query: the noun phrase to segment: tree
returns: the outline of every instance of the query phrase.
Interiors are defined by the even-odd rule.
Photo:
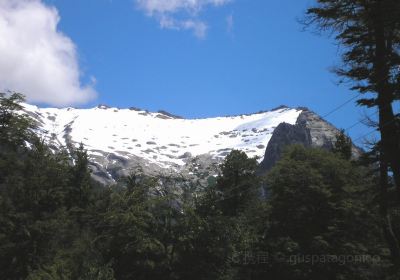
[[[180,231],[185,238],[178,255],[180,261],[177,267],[182,279],[250,279],[252,268],[244,259],[246,252],[251,252],[260,235],[258,229],[266,221],[263,209],[265,203],[261,198],[262,178],[256,174],[258,166],[257,160],[253,158],[248,158],[244,152],[233,150],[220,166],[221,174],[217,177],[216,184],[211,183],[195,200],[194,209],[186,209],[185,227]],[[190,266],[190,270],[184,268]]]
[[[341,130],[336,136],[336,141],[333,148],[333,152],[338,154],[347,160],[350,160],[352,156],[352,149],[353,145],[351,139],[345,134],[344,130]]]
[[[32,131],[35,127],[34,122],[26,115],[21,111],[22,107],[20,104],[24,99],[22,95],[17,93],[0,93],[0,186],[5,183],[5,179],[11,174],[19,170],[20,164],[21,166],[28,145],[37,139]]]
[[[336,34],[335,38],[343,47],[342,59],[343,66],[334,70],[337,74],[353,83],[352,89],[364,94],[372,94],[358,100],[358,104],[369,107],[377,107],[379,112],[379,128],[381,139],[383,165],[388,164],[393,173],[397,189],[399,201],[400,199],[400,134],[399,121],[393,110],[393,101],[399,98],[400,82],[399,74],[400,64],[400,2],[396,0],[316,0],[317,4],[307,10],[308,17],[305,23],[316,25],[324,31],[328,30]]]
[[[65,212],[64,208],[67,195],[69,166],[65,156],[58,154],[53,154],[42,141],[35,141],[25,153],[24,157],[20,164],[5,177],[5,183],[0,190],[3,203],[0,221],[0,234],[9,245],[0,252],[0,278],[9,279],[18,279],[25,278],[30,269],[37,269],[48,256],[52,255],[54,248],[54,243],[66,243],[61,232],[66,231],[65,227],[73,227],[73,223]]]
[[[338,261],[328,261],[321,258],[328,256],[339,258],[346,256],[377,255],[383,247],[376,221],[376,216],[367,208],[371,198],[368,190],[373,187],[373,183],[365,174],[364,168],[359,167],[344,159],[336,154],[316,149],[307,149],[301,146],[293,146],[288,149],[281,160],[269,173],[267,183],[270,193],[270,226],[267,230],[264,250],[269,252],[272,263],[266,275],[276,279],[375,279],[374,267],[377,263],[369,262],[348,262],[343,264]],[[317,256],[316,262],[307,261],[307,256]]]
[[[89,200],[89,195],[91,187],[91,180],[89,166],[89,161],[87,153],[82,143],[81,143],[78,149],[73,151],[73,157],[74,161],[71,170],[71,179],[70,186],[71,186],[69,198],[70,198],[70,207],[75,205],[81,208],[85,208]]]
[[[374,200],[379,207],[379,217],[380,215],[379,224],[381,225],[383,236],[384,236],[390,251],[393,262],[398,264],[399,260],[400,252],[399,240],[398,219],[399,218],[398,211],[395,187],[393,183],[393,179],[389,174],[388,170],[389,170],[387,163],[381,159],[381,141],[369,143],[370,147],[369,151],[362,155],[359,161],[360,164],[369,168],[370,172],[366,175],[373,179],[377,188],[375,192],[376,199]]]
[[[34,135],[32,130],[35,126],[31,118],[22,112],[23,107],[19,104],[25,100],[22,94],[16,93],[10,93],[8,94],[0,92],[0,149],[4,149],[5,147],[10,148],[16,149],[18,147],[25,147],[26,141],[29,142]]]
[[[220,192],[220,203],[223,214],[235,216],[245,209],[261,192],[261,182],[260,177],[258,177],[256,173],[258,166],[257,160],[254,158],[249,158],[243,151],[233,150],[225,159],[221,167],[221,175],[217,178],[217,182],[215,187],[216,191]]]

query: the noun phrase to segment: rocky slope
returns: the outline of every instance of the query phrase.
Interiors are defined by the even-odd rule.
[[[270,169],[280,158],[286,146],[293,144],[300,144],[307,147],[317,147],[329,150],[332,149],[336,140],[336,136],[340,131],[330,123],[326,121],[316,114],[305,107],[298,117],[295,124],[281,123],[275,130],[268,144],[263,160],[260,165],[260,173],[264,173]],[[358,158],[363,151],[354,145],[352,151],[354,158]]]
[[[247,115],[201,119],[184,119],[162,111],[155,113],[135,108],[125,109],[111,108],[104,106],[88,109],[73,109],[40,108],[24,103],[25,111],[36,120],[39,128],[38,133],[45,141],[56,149],[62,147],[69,149],[83,143],[88,152],[94,177],[102,183],[108,184],[140,167],[146,173],[180,174],[186,176],[202,173],[205,177],[215,175],[217,171],[217,166],[232,149],[242,150],[252,157],[258,157],[264,171],[268,169],[279,159],[280,152],[285,145],[293,143],[330,148],[338,130],[307,109],[281,107],[274,110]]]

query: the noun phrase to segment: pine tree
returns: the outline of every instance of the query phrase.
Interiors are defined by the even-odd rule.
[[[223,214],[236,216],[256,198],[260,194],[261,186],[261,182],[256,173],[258,166],[257,160],[254,158],[249,158],[243,151],[233,150],[225,159],[221,167],[221,175],[217,178],[217,182],[215,187],[216,191],[221,192],[220,203]]]
[[[81,208],[85,208],[89,201],[89,197],[91,186],[91,182],[89,166],[89,161],[87,153],[82,143],[81,143],[78,149],[73,152],[73,157],[74,161],[71,169],[70,196],[69,194],[70,202],[70,207],[75,205]]]
[[[368,190],[372,188],[374,182],[365,174],[366,170],[353,164],[334,153],[316,149],[307,149],[301,146],[293,146],[288,149],[281,160],[269,173],[267,183],[270,193],[270,225],[266,233],[265,251],[269,252],[272,263],[266,275],[273,279],[370,279],[376,279],[374,268],[377,264],[372,262],[347,262],[341,264],[337,261],[324,261],[323,256],[338,257],[368,255],[372,256],[377,255],[384,248],[384,244],[380,237],[379,227],[376,223],[376,216],[368,207],[371,199]],[[304,257],[314,256],[318,257],[313,264]]]
[[[316,0],[317,4],[307,11],[308,18],[306,24],[319,26],[320,30],[334,32],[336,41],[340,43],[343,48],[342,59],[344,65],[335,71],[338,75],[353,83],[352,89],[364,94],[373,93],[372,97],[368,96],[358,100],[358,104],[369,107],[377,107],[379,112],[379,130],[381,135],[382,159],[390,167],[393,172],[398,194],[400,201],[400,131],[398,119],[394,113],[393,102],[399,98],[400,78],[399,74],[400,62],[400,2],[396,0]]]
[[[353,145],[350,137],[349,137],[345,134],[344,130],[341,130],[336,136],[336,141],[334,145],[333,152],[338,154],[347,160],[350,160],[352,156],[352,147]]]

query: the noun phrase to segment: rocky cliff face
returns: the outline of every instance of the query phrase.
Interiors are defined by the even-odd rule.
[[[280,158],[285,148],[289,145],[296,144],[300,144],[306,147],[316,147],[328,150],[332,149],[336,140],[336,136],[340,131],[330,123],[323,119],[318,115],[306,108],[304,108],[298,117],[296,123],[294,124],[281,123],[275,130],[269,142],[265,152],[264,158],[260,165],[260,173],[264,173],[271,169]],[[353,149],[353,157],[358,158],[362,152],[360,149],[354,146]]]
[[[294,144],[300,144],[308,147],[312,146],[312,141],[311,137],[310,130],[304,126],[297,124],[293,125],[285,123],[281,123],[275,130],[267,146],[264,158],[260,165],[260,172],[263,173],[268,170],[271,169],[280,158],[282,153],[287,146]]]

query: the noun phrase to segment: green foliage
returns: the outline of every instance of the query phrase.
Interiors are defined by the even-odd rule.
[[[398,238],[390,229],[391,223],[387,211],[390,207],[387,196],[388,188],[386,181],[392,175],[396,191],[397,207],[400,203],[400,128],[395,108],[395,101],[399,99],[399,90],[400,80],[399,76],[400,58],[400,0],[347,0],[343,1],[331,0],[317,0],[307,11],[308,19],[307,23],[335,35],[336,42],[342,47],[341,57],[343,65],[334,70],[343,80],[352,84],[351,89],[359,92],[359,96],[364,95],[356,101],[360,105],[368,108],[377,107],[379,117],[376,124],[368,118],[364,119],[372,126],[377,127],[380,135],[379,145],[374,148],[379,150],[380,182],[381,196],[380,200],[382,220],[388,221],[382,223],[382,229],[386,232],[387,242],[391,249],[394,262],[400,267],[400,249]]]
[[[365,175],[365,169],[356,166],[342,157],[325,151],[314,149],[306,149],[301,146],[295,146],[287,150],[283,158],[270,173],[268,177],[268,184],[271,196],[270,201],[270,227],[265,245],[267,250],[271,251],[276,261],[270,275],[282,275],[282,279],[375,279],[374,269],[375,263],[349,261],[344,264],[338,261],[324,261],[321,256],[336,256],[340,259],[353,259],[359,256],[378,256],[384,247],[381,238],[376,215],[368,207],[371,198],[367,191],[373,187],[372,183]],[[315,256],[317,261],[313,264],[304,260],[304,256]]]
[[[344,130],[341,130],[336,136],[336,141],[334,145],[333,152],[338,154],[342,157],[347,160],[350,160],[352,156],[352,147],[353,145],[351,140],[350,137],[345,134]]]
[[[335,36],[336,41],[343,47],[342,58],[342,66],[334,71],[340,76],[354,83],[352,89],[364,93],[377,93],[380,97],[361,99],[357,102],[361,105],[369,107],[376,106],[387,98],[390,104],[395,96],[396,85],[399,81],[397,69],[400,63],[400,55],[399,48],[400,40],[399,27],[400,3],[396,0],[384,0],[380,1],[372,0],[361,1],[357,0],[347,0],[343,1],[331,0],[317,0],[307,11],[306,24],[315,26],[322,31],[327,31]],[[389,91],[387,96],[383,96],[385,91]]]
[[[16,114],[17,111],[21,111],[22,107],[20,104],[24,99],[22,95],[18,93],[0,93],[0,149],[9,148],[15,149],[21,146],[25,146],[25,141],[29,141],[33,136],[32,130],[34,127],[34,123],[29,117],[24,114]]]
[[[75,152],[53,151],[40,140],[31,135],[29,121],[16,112],[18,96],[8,99],[3,95],[4,116],[10,115],[1,119],[0,128],[7,132],[7,138],[2,135],[0,154],[0,279],[98,279],[102,280],[127,279],[199,279],[372,279],[396,279],[396,272],[389,269],[387,259],[389,255],[377,226],[376,210],[371,190],[374,186],[362,168],[346,159],[343,146],[338,144],[337,152],[333,153],[293,146],[270,173],[267,182],[270,196],[266,199],[261,197],[260,189],[266,183],[257,174],[258,162],[239,151],[232,151],[220,167],[221,174],[205,188],[200,182],[188,183],[183,179],[163,176],[147,176],[138,170],[114,186],[98,188],[90,176],[88,156],[82,144]],[[297,260],[288,263],[287,256],[317,255],[377,255],[381,261],[374,263],[307,263]]]
[[[246,153],[234,149],[226,158],[221,166],[221,175],[217,178],[217,182],[215,187],[220,193],[221,202],[219,203],[223,214],[236,216],[250,204],[261,191],[261,185],[260,178],[256,175],[258,164],[256,159],[247,157]]]
[[[68,197],[70,198],[69,207],[76,206],[80,208],[84,208],[88,204],[89,200],[91,185],[91,181],[89,169],[89,163],[88,156],[84,148],[83,144],[80,144],[79,148],[73,152],[74,165],[71,167],[70,176],[71,179]]]
[[[76,165],[72,165],[67,153],[62,151],[52,151],[39,139],[32,134],[33,125],[31,120],[20,111],[22,107],[17,103],[23,100],[20,95],[14,94],[9,97],[1,95],[1,109],[0,128],[2,132],[0,155],[0,210],[0,279],[24,279],[28,277],[39,277],[35,279],[57,279],[56,274],[61,279],[75,279],[85,271],[74,272],[77,277],[72,277],[64,267],[64,263],[71,263],[73,259],[64,254],[66,247],[70,252],[83,233],[82,225],[83,215],[76,215],[78,207],[86,207],[88,203],[86,194],[86,200],[82,200],[82,196],[77,197],[72,190],[77,189],[84,189],[87,194],[92,193],[86,154],[82,149],[77,151]],[[78,267],[75,259],[72,267]]]

